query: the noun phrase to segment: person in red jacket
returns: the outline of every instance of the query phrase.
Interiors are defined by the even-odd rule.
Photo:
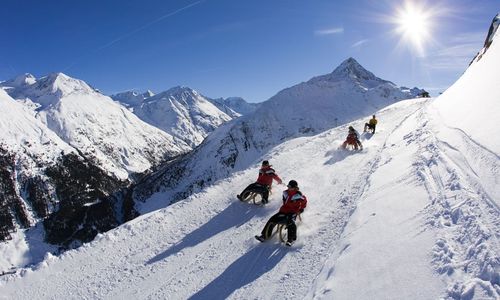
[[[247,198],[251,192],[259,193],[262,197],[262,204],[268,204],[269,191],[271,190],[273,180],[276,180],[280,185],[282,182],[281,178],[277,175],[275,170],[272,167],[267,160],[263,160],[261,170],[260,168],[258,178],[256,182],[251,184],[244,189],[240,195],[237,195],[237,198],[241,200]]]
[[[342,149],[346,149],[348,144],[353,146],[355,150],[358,150],[358,145],[362,151],[363,149],[363,147],[360,140],[359,139],[359,134],[357,130],[356,130],[351,126],[349,126],[348,131],[348,135],[345,142],[343,143],[341,147]]]
[[[294,180],[290,180],[287,186],[289,188],[283,192],[283,205],[280,207],[279,212],[272,216],[268,221],[262,231],[260,236],[255,236],[257,240],[263,242],[271,237],[274,226],[280,223],[285,223],[288,231],[288,238],[286,244],[287,246],[291,246],[295,241],[297,237],[297,228],[295,222],[295,220],[298,214],[302,213],[307,205],[307,198],[299,190],[298,183]]]

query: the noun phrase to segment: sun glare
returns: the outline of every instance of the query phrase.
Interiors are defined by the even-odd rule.
[[[415,6],[414,4],[407,2],[404,7],[398,9],[395,20],[397,27],[396,31],[401,35],[402,40],[409,44],[419,55],[424,55],[425,43],[429,39],[431,23],[430,22],[430,14],[425,11],[422,7]]]

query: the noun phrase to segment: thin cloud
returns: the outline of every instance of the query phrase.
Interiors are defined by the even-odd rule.
[[[175,15],[183,11],[208,0],[199,0],[176,10],[161,16],[156,19],[145,24],[137,28],[114,39],[92,51],[91,52],[81,56],[78,58],[62,71],[66,72],[72,68],[86,58],[90,57],[93,54],[95,54],[111,46],[116,43],[133,35],[161,21],[165,19]]]
[[[117,42],[122,40],[135,34],[167,18],[175,15],[179,13],[180,12],[199,4],[205,1],[206,0],[200,0],[178,9],[174,11],[164,15],[142,26],[141,26],[136,29],[129,32],[113,40],[97,49],[98,51],[106,48],[109,47]]]
[[[342,27],[336,27],[338,28],[334,28],[319,30],[317,30],[313,33],[316,35],[322,36],[324,35],[328,35],[341,34],[344,32],[344,28]]]
[[[448,70],[452,71],[463,70],[470,62],[483,45],[484,39],[484,33],[467,33],[453,37],[451,41],[450,45],[444,47],[430,54],[426,57],[425,67],[436,70]]]
[[[368,39],[363,39],[361,40],[360,40],[351,45],[352,48],[355,48],[360,46],[368,42],[370,40]]]

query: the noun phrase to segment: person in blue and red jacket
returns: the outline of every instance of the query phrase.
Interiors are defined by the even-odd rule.
[[[283,205],[280,207],[279,212],[272,216],[268,221],[262,231],[260,236],[255,236],[257,240],[263,242],[271,237],[274,226],[281,223],[286,224],[288,232],[288,239],[286,243],[287,246],[291,246],[297,238],[297,228],[295,222],[297,215],[303,212],[307,205],[307,198],[299,190],[298,183],[294,180],[290,180],[287,186],[289,188],[283,192]]]
[[[246,199],[251,192],[259,193],[262,197],[262,204],[268,204],[269,191],[271,190],[273,180],[276,180],[280,185],[282,182],[281,178],[277,175],[275,170],[272,167],[267,160],[263,160],[261,170],[260,168],[258,178],[256,182],[251,184],[244,189],[240,195],[236,195],[239,200]]]

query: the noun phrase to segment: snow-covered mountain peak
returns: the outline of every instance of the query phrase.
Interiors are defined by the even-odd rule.
[[[133,106],[140,105],[144,100],[145,99],[150,97],[148,92],[142,94],[136,91],[125,91],[127,92],[123,92],[116,94],[110,96],[113,100],[118,101],[126,106]]]
[[[144,99],[151,97],[155,95],[155,93],[150,90],[147,90],[146,92],[141,95],[145,98]]]
[[[347,75],[352,78],[358,78],[368,80],[373,80],[378,79],[374,74],[367,70],[358,63],[354,58],[350,57],[339,65],[333,72],[333,74],[338,75]]]
[[[63,73],[53,73],[39,79],[34,87],[49,94],[54,94],[64,96],[75,93],[87,93],[91,94],[95,92],[95,90],[82,80],[76,79],[68,76]]]
[[[9,93],[14,99],[30,99],[34,102],[39,103],[43,108],[55,103],[65,96],[76,94],[81,95],[94,95],[98,93],[84,81],[70,77],[62,73],[53,73],[38,79],[35,79],[33,75],[29,74],[22,75],[12,80],[7,81],[1,84]]]
[[[4,86],[19,87],[28,86],[34,84],[36,81],[36,77],[29,73],[25,73],[7,81],[1,84]]]
[[[218,108],[205,97],[198,92],[188,87],[182,86],[176,86],[166,91],[145,99],[142,104],[133,107],[134,113],[146,122],[159,128],[179,139],[184,141],[192,147],[194,147],[201,143],[208,134],[223,123],[233,119]]]
[[[155,100],[159,98],[163,99],[165,98],[169,98],[171,97],[179,100],[181,99],[185,101],[191,99],[200,99],[202,96],[196,91],[195,90],[185,86],[175,86],[177,87],[170,88],[170,89],[155,96],[154,96],[150,98],[155,98],[149,100]]]
[[[224,99],[225,98],[209,99],[209,100],[222,111],[234,118],[240,117],[240,116],[249,114],[255,111],[262,103],[250,103],[246,102],[243,98],[239,97],[229,97]]]
[[[350,57],[341,63],[332,73],[312,78],[308,83],[334,82],[343,81],[351,81],[363,86],[370,87],[370,88],[380,84],[392,83],[377,77],[371,72],[367,70],[357,62],[354,58]]]

